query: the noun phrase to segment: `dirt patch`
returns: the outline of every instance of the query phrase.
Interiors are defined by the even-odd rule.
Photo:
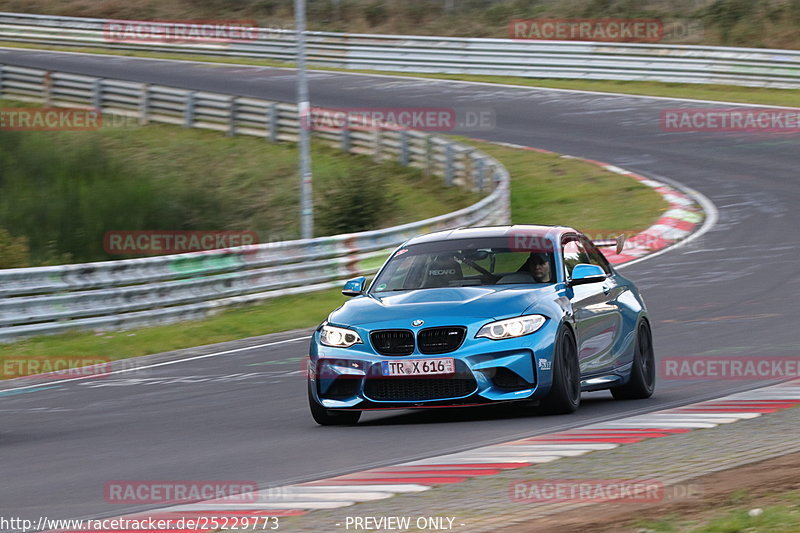
[[[635,524],[645,520],[657,520],[672,515],[686,520],[701,521],[717,513],[720,508],[731,505],[731,495],[744,491],[748,493],[747,501],[758,500],[760,504],[768,501],[777,494],[800,489],[800,453],[784,456],[696,478],[679,485],[700,488],[693,496],[655,503],[604,503],[587,506],[528,522],[496,530],[507,533],[586,533],[621,533],[640,529]]]

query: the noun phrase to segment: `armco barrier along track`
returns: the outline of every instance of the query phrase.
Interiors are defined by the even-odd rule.
[[[369,155],[379,161],[397,161],[443,177],[446,183],[491,193],[473,206],[433,218],[375,231],[170,256],[84,264],[0,270],[0,342],[75,329],[110,329],[152,325],[201,317],[222,306],[261,300],[280,294],[317,290],[338,284],[341,279],[374,272],[390,249],[417,234],[452,227],[507,223],[509,219],[509,178],[507,170],[493,158],[471,147],[434,135],[395,128],[358,125],[316,133],[321,140],[350,152]],[[264,100],[0,65],[0,97],[64,107],[89,106],[107,114],[135,117],[142,123],[157,122],[259,136],[274,141],[296,141],[300,126],[296,106]]]
[[[800,88],[800,51],[679,45],[517,40],[308,32],[308,59],[313,64],[337,68],[426,73],[468,74],[546,78],[568,78],[726,84],[781,88]],[[263,30],[257,39],[220,42],[148,42],[116,41],[108,38],[108,20],[13,13],[0,13],[0,41],[48,45],[162,52],[293,61],[295,57],[295,38],[292,30]]]

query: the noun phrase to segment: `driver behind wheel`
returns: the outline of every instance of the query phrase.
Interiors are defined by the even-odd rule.
[[[532,252],[524,264],[520,267],[519,272],[527,272],[531,274],[538,283],[552,283],[552,275],[549,254],[543,253]]]

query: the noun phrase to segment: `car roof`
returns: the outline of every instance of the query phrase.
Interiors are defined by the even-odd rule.
[[[574,228],[563,226],[535,225],[504,225],[498,226],[468,227],[438,231],[414,237],[404,244],[407,245],[459,239],[502,237],[510,237],[518,234],[530,237],[546,238],[551,237],[555,239],[566,233],[579,233]]]

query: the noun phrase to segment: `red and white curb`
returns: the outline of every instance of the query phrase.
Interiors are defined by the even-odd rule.
[[[704,212],[701,206],[689,195],[668,184],[640,175],[611,164],[585,158],[560,154],[547,150],[509,143],[483,141],[502,146],[558,156],[562,158],[581,161],[598,166],[608,171],[635,179],[643,185],[653,188],[669,205],[668,210],[649,228],[627,239],[620,254],[616,254],[615,250],[606,248],[600,249],[612,264],[623,264],[662,250],[676,244],[691,235],[704,220]]]
[[[789,382],[680,407],[593,424],[561,432],[546,434],[439,456],[303,483],[265,489],[243,495],[175,506],[145,514],[150,517],[179,519],[188,516],[282,516],[301,515],[314,510],[341,508],[360,503],[386,499],[401,493],[419,493],[440,485],[459,483],[478,476],[490,476],[506,470],[518,469],[602,450],[610,450],[624,445],[750,419],[800,405],[800,379]]]
[[[685,239],[694,232],[698,225],[702,223],[704,217],[702,209],[691,197],[675,188],[663,183],[605,163],[595,162],[607,170],[619,174],[628,176],[653,189],[669,204],[669,209],[649,228],[626,240],[623,249],[619,255],[613,249],[605,248],[601,249],[611,263],[616,264],[625,263],[671,246]]]

